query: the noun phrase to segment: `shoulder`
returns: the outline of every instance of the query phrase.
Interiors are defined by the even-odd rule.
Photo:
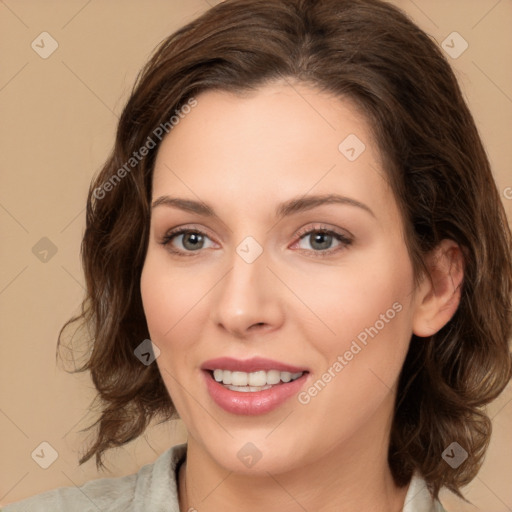
[[[403,511],[401,512],[447,512],[438,500],[433,499],[427,487],[425,480],[417,473],[415,473],[412,478],[406,496]]]
[[[123,477],[111,478],[104,478],[90,481],[79,487],[65,487],[52,490],[1,508],[1,512],[40,512],[47,511],[56,512],[69,512],[78,511],[83,512],[105,510],[112,512],[131,512],[149,510],[156,512],[179,512],[176,477],[176,467],[186,454],[186,443],[171,448],[158,457],[154,463],[143,466],[136,474]]]

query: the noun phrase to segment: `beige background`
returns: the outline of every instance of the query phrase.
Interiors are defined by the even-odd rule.
[[[87,409],[95,392],[87,375],[70,375],[55,363],[56,336],[62,323],[78,310],[84,289],[79,254],[87,186],[112,146],[117,119],[138,71],[159,41],[216,2],[203,0],[103,0],[0,0],[0,43],[2,64],[0,70],[0,142],[1,182],[0,195],[1,247],[0,286],[1,335],[0,380],[0,505],[60,486],[79,485],[90,479],[134,473],[168,447],[186,439],[185,429],[178,421],[149,429],[146,436],[107,456],[111,473],[97,473],[92,460],[78,468],[77,456],[87,437],[79,432],[95,418]],[[440,43],[455,30],[469,43],[468,49],[457,59],[450,58],[482,134],[508,214],[512,219],[511,129],[512,125],[512,0],[395,0],[417,23]],[[484,467],[465,493],[475,506],[463,505],[445,492],[444,505],[454,511],[504,512],[512,510],[512,390],[510,386],[502,396],[489,407],[495,430]],[[57,460],[47,469],[42,469],[30,455],[45,440],[58,452]],[[44,30],[58,42],[58,49],[45,60],[30,47]],[[45,236],[58,248],[44,263],[31,250]]]

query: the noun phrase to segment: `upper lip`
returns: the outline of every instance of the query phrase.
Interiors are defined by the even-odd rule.
[[[212,371],[216,369],[235,371],[239,371],[249,373],[259,371],[277,370],[283,372],[297,373],[302,372],[307,372],[307,369],[265,358],[259,357],[255,357],[243,360],[227,357],[221,357],[205,361],[201,366],[201,370],[208,370]]]

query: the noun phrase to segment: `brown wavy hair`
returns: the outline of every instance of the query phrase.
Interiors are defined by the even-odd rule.
[[[152,171],[160,140],[154,137],[155,129],[170,120],[186,103],[207,89],[242,93],[279,80],[299,82],[349,100],[361,108],[373,129],[406,228],[406,241],[417,280],[426,270],[423,257],[443,239],[455,240],[463,249],[465,274],[459,308],[447,325],[431,337],[418,339],[413,335],[399,381],[389,448],[389,464],[397,485],[407,485],[415,469],[423,476],[435,498],[443,485],[456,493],[477,475],[490,439],[491,423],[483,407],[499,395],[512,376],[509,341],[511,335],[512,249],[511,234],[481,139],[449,64],[435,42],[396,7],[378,0],[225,0],[163,41],[141,72],[121,116],[112,153],[90,187],[87,202],[86,227],[81,249],[87,292],[79,315],[66,322],[59,335],[59,348],[64,329],[78,322],[89,332],[87,361],[75,371],[89,370],[98,393],[99,418],[90,428],[96,427],[94,441],[80,460],[80,464],[95,456],[100,469],[106,449],[121,446],[141,435],[153,419],[166,420],[177,414],[155,363],[145,367],[134,355],[134,350],[149,334],[142,305],[139,283],[148,241]],[[469,458],[455,471],[441,458],[442,452],[455,440],[469,453]],[[137,150],[148,144],[149,136],[157,143],[143,159],[132,161]]]

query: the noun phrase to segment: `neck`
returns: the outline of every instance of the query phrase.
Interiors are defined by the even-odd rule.
[[[201,444],[189,437],[186,463],[180,468],[179,481],[180,511],[185,512],[196,510],[211,512],[221,510],[225,512],[244,511],[292,512],[304,510],[350,512],[369,510],[377,512],[401,512],[408,487],[399,488],[395,485],[387,461],[387,454],[389,439],[389,429],[383,433],[382,423],[376,421],[381,430],[370,427],[370,432],[359,432],[349,439],[316,458],[313,462],[276,475],[269,472],[257,475],[249,475],[232,472],[218,465]]]
[[[211,512],[221,510],[228,512],[240,511],[253,512],[264,510],[271,512],[295,512],[309,510],[324,512],[335,510],[339,512],[359,512],[363,510],[371,510],[377,512],[401,512],[404,504],[407,487],[400,488],[396,487],[390,474],[375,475],[375,467],[364,474],[354,473],[351,478],[328,478],[323,480],[318,478],[298,477],[291,472],[290,474],[272,475],[268,477],[244,477],[227,472],[218,479],[207,479],[211,485],[208,490],[201,485],[192,484],[188,486],[187,481],[194,482],[185,462],[180,469],[179,481],[180,512],[196,511]]]

